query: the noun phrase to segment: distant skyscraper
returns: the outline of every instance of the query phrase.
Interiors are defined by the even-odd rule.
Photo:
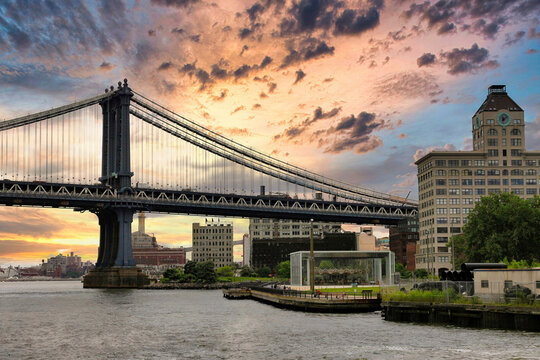
[[[245,265],[250,266],[251,262],[251,243],[249,234],[244,234],[243,237],[243,265]]]

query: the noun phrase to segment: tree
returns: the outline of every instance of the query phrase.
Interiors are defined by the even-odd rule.
[[[254,270],[249,266],[247,265],[243,265],[241,269],[240,274],[243,277],[252,277],[256,276],[256,274]]]
[[[404,265],[398,262],[396,262],[395,265],[395,271],[400,273],[401,278],[402,278],[406,279],[411,277],[411,272],[406,269]]]
[[[451,257],[453,258],[454,268],[455,270],[459,270],[462,264],[468,262],[468,259],[466,253],[466,243],[463,234],[458,234],[460,235],[455,235],[451,237],[449,242],[446,246],[451,247]]]
[[[197,263],[193,261],[189,260],[184,266],[184,273],[187,274],[191,274],[196,275],[196,267]]]
[[[278,266],[276,268],[276,273],[279,278],[290,278],[290,261],[285,261],[278,264]]]
[[[223,266],[225,267],[218,268],[216,272],[217,272],[217,276],[222,277],[230,277],[234,276],[234,271],[232,267],[230,266]]]
[[[427,269],[418,269],[414,270],[414,276],[417,278],[426,278],[428,277],[428,273]]]
[[[262,277],[268,277],[271,272],[271,269],[269,267],[265,266],[265,267],[260,268],[256,271],[257,275],[257,276]]]
[[[540,259],[540,237],[538,233],[540,226],[540,201],[538,196],[531,200],[526,200],[512,194],[502,193],[483,197],[468,216],[468,222],[463,228],[463,240],[465,244],[464,252],[469,262],[499,262],[505,258],[519,260],[525,260],[530,263],[536,259]]]
[[[163,277],[165,281],[180,281],[183,274],[181,269],[177,268],[169,268],[163,272]]]
[[[214,269],[214,265],[213,261],[209,260],[208,261],[196,263],[195,271],[196,273],[195,275],[198,282],[207,283],[216,283],[217,279],[216,271]]]

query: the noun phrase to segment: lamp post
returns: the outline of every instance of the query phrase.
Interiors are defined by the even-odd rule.
[[[310,219],[310,270],[310,274],[309,272],[310,278],[310,289],[311,293],[314,293],[315,289],[314,288],[314,251],[313,230],[313,219]]]

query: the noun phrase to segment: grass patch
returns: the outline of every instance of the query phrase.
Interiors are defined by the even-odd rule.
[[[258,281],[263,282],[271,282],[288,281],[288,279],[282,279],[267,277],[218,277],[218,282],[254,282]]]
[[[315,291],[320,290],[321,293],[337,293],[341,294],[345,292],[348,295],[361,295],[362,291],[365,290],[371,290],[373,294],[374,295],[380,292],[380,287],[376,286],[374,287],[358,287],[354,288],[350,287],[338,288],[331,288],[317,289],[316,287]]]

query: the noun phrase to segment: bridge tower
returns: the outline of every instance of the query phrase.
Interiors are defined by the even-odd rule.
[[[132,249],[131,228],[135,208],[120,204],[92,210],[99,218],[100,232],[100,241],[96,268],[84,277],[84,288],[132,288],[141,287],[147,282],[147,278],[135,265]],[[130,133],[129,112],[130,100],[133,95],[125,79],[123,85],[120,81],[116,90],[111,87],[109,96],[100,101],[103,117],[102,171],[102,175],[99,179],[101,183],[110,187],[116,191],[118,195],[128,195],[132,193],[131,182],[132,173],[130,163]]]

